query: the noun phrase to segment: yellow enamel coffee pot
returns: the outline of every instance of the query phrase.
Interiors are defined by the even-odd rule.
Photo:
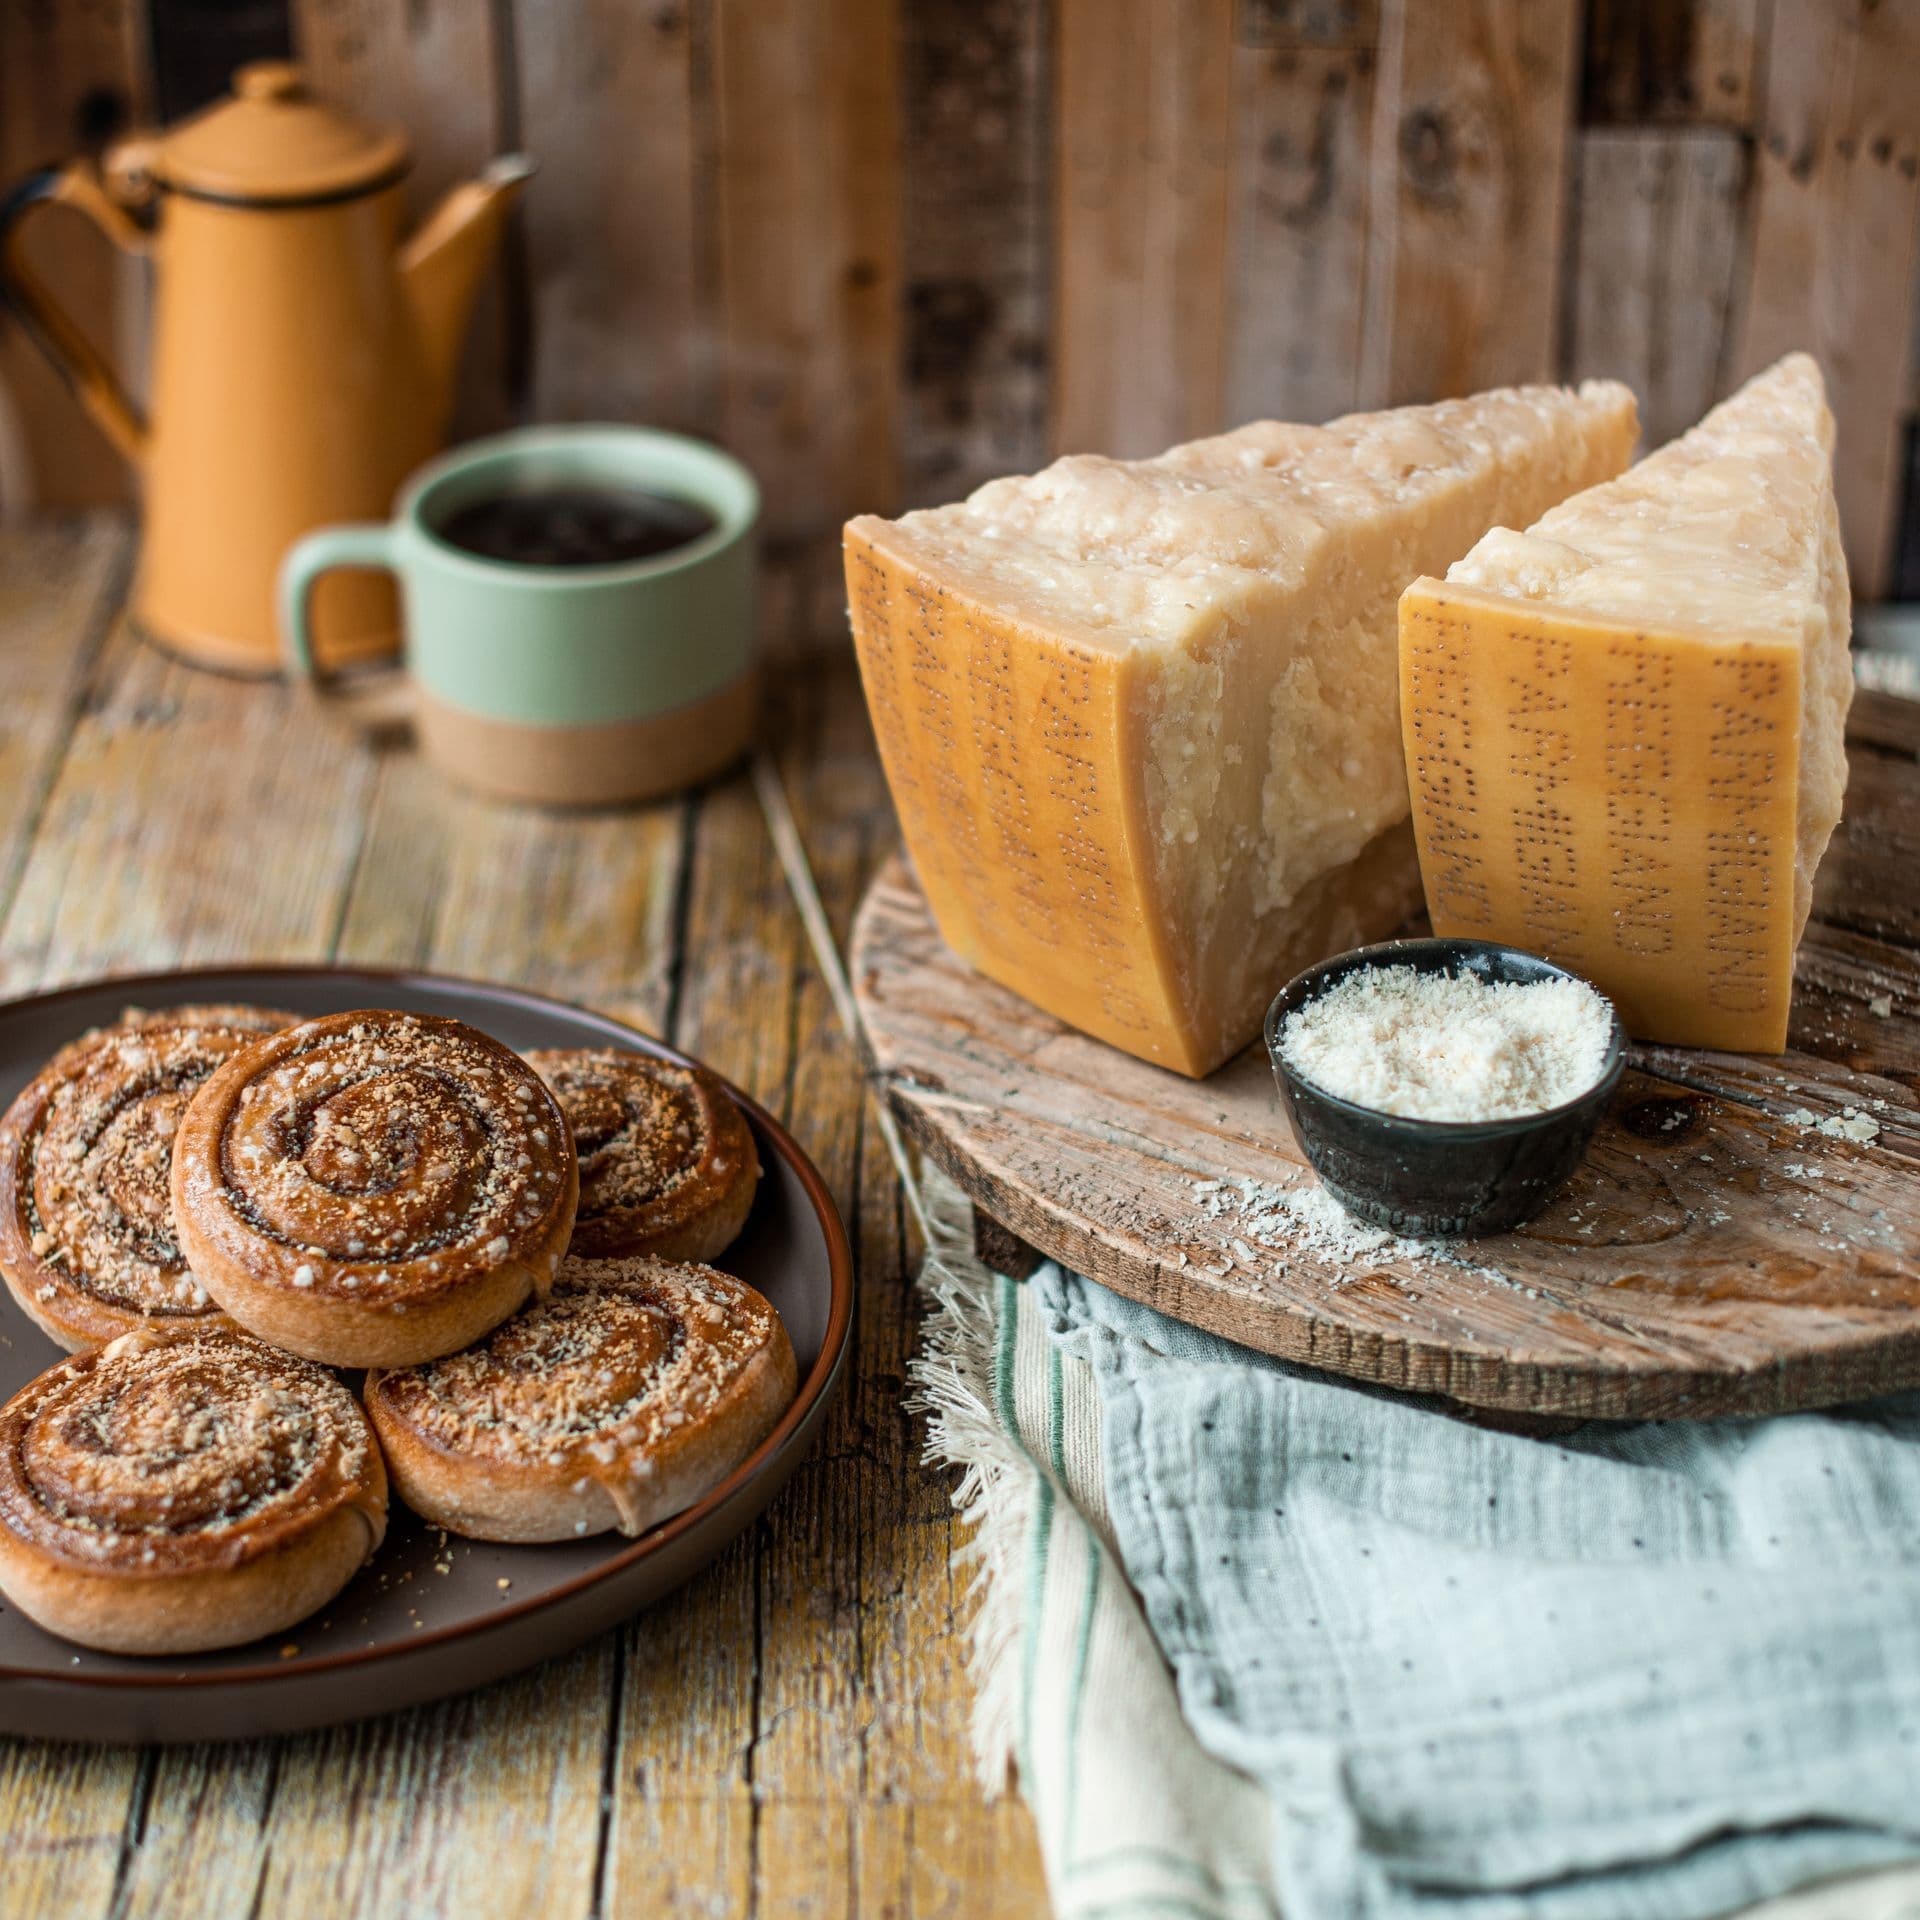
[[[197,663],[248,673],[277,670],[274,579],[288,545],[319,524],[386,518],[401,480],[441,444],[462,336],[506,209],[533,166],[509,155],[451,193],[410,238],[401,239],[407,142],[312,99],[296,66],[268,61],[236,73],[233,95],[165,133],[126,142],[108,155],[103,174],[81,163],[29,178],[0,205],[0,284],[88,412],[142,474],[146,524],[131,614],[140,631]],[[48,202],[85,214],[117,245],[157,265],[149,414],[132,404],[107,363],[33,273],[18,244],[20,216]],[[321,585],[313,610],[319,650],[336,663],[392,651],[398,635],[391,584],[367,574],[335,574]],[[151,204],[151,227],[134,214]]]

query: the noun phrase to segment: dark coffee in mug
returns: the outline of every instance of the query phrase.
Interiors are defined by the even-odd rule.
[[[575,485],[512,492],[468,503],[453,512],[434,529],[447,543],[484,558],[524,566],[565,568],[620,564],[670,553],[703,537],[717,525],[714,515],[693,501],[635,488],[588,487]]]

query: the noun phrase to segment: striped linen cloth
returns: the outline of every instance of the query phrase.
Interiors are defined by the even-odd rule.
[[[931,1171],[922,1180],[932,1314],[915,1377],[931,1417],[930,1454],[962,1469],[955,1499],[973,1525],[975,1752],[990,1789],[1013,1773],[1035,1820],[1056,1913],[1066,1920],[1341,1920],[1680,1920],[1739,1910],[1772,1920],[1920,1920],[1920,1868],[1888,1865],[1920,1852],[1920,1395],[1848,1414],[1696,1428],[1590,1428],[1552,1445],[1499,1434],[1262,1359],[1046,1266],[1024,1284],[987,1272],[972,1258],[965,1199]],[[1549,1629],[1543,1617],[1563,1605],[1578,1631]],[[1614,1533],[1634,1527],[1655,1565]],[[1488,1489],[1508,1514],[1487,1525]]]

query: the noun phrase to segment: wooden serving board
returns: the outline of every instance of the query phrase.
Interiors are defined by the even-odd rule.
[[[1511,1412],[1613,1418],[1754,1414],[1848,1400],[1920,1383],[1920,703],[1861,693],[1851,718],[1848,814],[1826,857],[1799,962],[1790,1051],[1777,1060],[1639,1046],[1584,1167],[1547,1212],[1519,1233],[1451,1245],[1444,1258],[1404,1247],[1343,1254],[1300,1230],[1285,1197],[1315,1183],[1280,1111],[1264,1050],[1256,1046],[1206,1081],[1192,1082],[1094,1042],[971,971],[944,946],[908,865],[897,855],[875,879],[853,928],[852,968],[874,1078],[913,1139],[1016,1239],[1138,1300],[1253,1347],[1360,1379]]]

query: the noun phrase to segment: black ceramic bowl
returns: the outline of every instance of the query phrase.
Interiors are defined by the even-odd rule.
[[[1444,1122],[1390,1114],[1339,1098],[1293,1072],[1282,1060],[1278,1042],[1285,1019],[1360,968],[1389,964],[1408,965],[1422,972],[1472,974],[1490,982],[1527,982],[1578,977],[1538,957],[1508,946],[1463,939],[1429,938],[1385,942],[1337,956],[1300,974],[1277,995],[1266,1016],[1265,1037],[1283,1104],[1310,1163],[1343,1206],[1367,1221],[1411,1237],[1492,1234],[1512,1229],[1542,1209],[1577,1167],[1622,1072],[1625,1040],[1616,1014],[1598,1080],[1573,1101],[1541,1113],[1484,1122]]]

